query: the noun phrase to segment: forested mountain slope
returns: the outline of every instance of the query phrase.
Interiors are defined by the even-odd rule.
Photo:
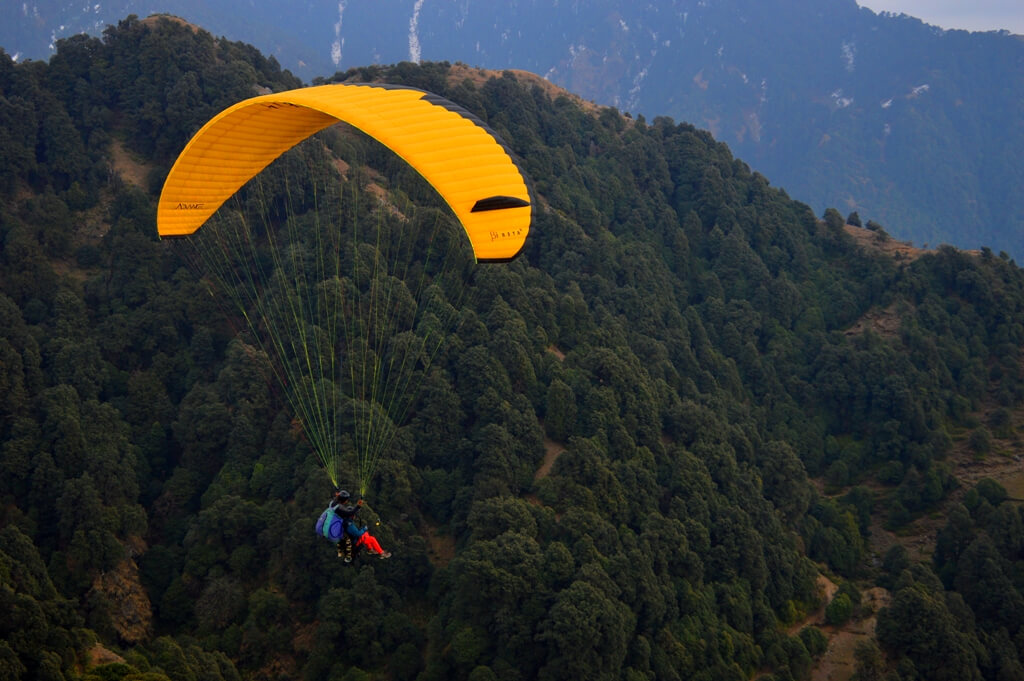
[[[818,218],[747,167],[707,133],[663,118],[645,122],[579,104],[530,78],[433,64],[358,68],[338,79],[402,83],[436,92],[467,108],[503,136],[531,176],[542,204],[523,256],[507,265],[478,268],[470,301],[425,377],[423,391],[366,495],[393,559],[344,566],[312,528],[331,488],[287,406],[255,360],[251,347],[175,245],[155,239],[155,198],[173,159],[197,127],[223,107],[256,93],[300,86],[257,51],[175,22],[128,19],[103,36],[65,40],[49,63],[0,60],[0,609],[0,675],[6,678],[199,679],[806,679],[828,641],[820,628],[798,626],[823,603],[819,574],[841,583],[825,614],[834,623],[856,616],[862,588],[879,584],[892,592],[891,605],[878,614],[877,637],[858,652],[859,679],[1013,679],[1024,675],[1024,517],[1004,485],[988,479],[969,489],[958,488],[958,460],[984,465],[1020,455],[1024,274],[1010,258],[949,248],[895,259],[877,225],[867,247],[855,241],[835,209]],[[288,154],[287,162],[334,175],[354,195],[378,194],[395,207],[407,187],[362,137],[336,129]],[[929,515],[941,518],[933,556],[920,563],[899,546],[880,556],[869,550],[870,528],[909,529]],[[359,220],[383,220],[374,200],[352,208]],[[432,211],[437,199],[411,189],[405,198]]]

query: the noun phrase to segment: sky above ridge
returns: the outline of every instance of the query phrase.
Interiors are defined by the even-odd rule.
[[[1024,2],[1020,0],[857,0],[860,6],[869,8],[876,12],[902,13],[919,18],[927,23],[950,29],[962,29],[974,31],[983,31],[1004,29],[1011,32],[1024,35]]]

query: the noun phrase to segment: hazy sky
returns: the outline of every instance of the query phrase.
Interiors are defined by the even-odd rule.
[[[860,6],[867,7],[876,12],[884,11],[907,14],[919,18],[927,23],[946,28],[956,28],[970,30],[987,30],[1004,29],[1019,34],[1024,34],[1024,1],[1020,0],[857,0]]]

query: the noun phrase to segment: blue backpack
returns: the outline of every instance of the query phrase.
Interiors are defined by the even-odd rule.
[[[345,520],[336,514],[333,507],[328,507],[320,516],[315,526],[316,532],[335,544],[339,542],[345,534]]]

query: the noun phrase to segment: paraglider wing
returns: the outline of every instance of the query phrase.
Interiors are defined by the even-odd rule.
[[[479,262],[499,262],[513,259],[522,249],[531,224],[534,203],[523,175],[502,140],[469,113],[444,98],[416,89],[377,84],[331,84],[254,97],[229,107],[207,123],[190,141],[173,166],[163,188],[158,208],[158,231],[161,236],[186,236],[198,230],[232,194],[288,149],[317,132],[343,120],[384,144],[416,169],[444,198],[464,227]]]

